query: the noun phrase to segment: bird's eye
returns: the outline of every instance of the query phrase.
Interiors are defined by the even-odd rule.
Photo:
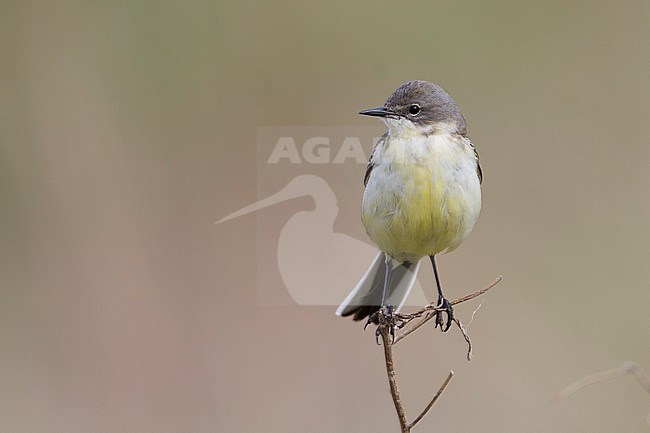
[[[419,114],[421,110],[421,108],[418,104],[414,104],[410,106],[409,106],[408,110],[411,115],[415,116]]]

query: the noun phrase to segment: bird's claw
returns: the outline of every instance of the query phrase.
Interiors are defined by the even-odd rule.
[[[440,297],[436,308],[435,327],[437,329],[439,325],[442,332],[447,332],[451,325],[454,318],[453,310],[452,306],[448,300],[444,297]],[[447,317],[446,323],[443,319],[443,313],[446,313]]]
[[[375,335],[377,344],[379,344],[379,338],[381,335],[381,331],[380,327],[382,326],[381,322],[380,324],[379,315],[381,311],[385,321],[385,325],[388,326],[389,333],[394,341],[395,337],[395,322],[393,313],[394,309],[392,305],[388,305],[383,307],[382,307],[371,315],[369,317],[364,327],[364,331],[370,323],[377,323],[378,325],[375,331]]]

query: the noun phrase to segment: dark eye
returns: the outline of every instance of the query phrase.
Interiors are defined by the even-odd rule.
[[[408,107],[409,114],[410,114],[414,116],[419,114],[421,110],[421,108],[418,104],[414,104]]]

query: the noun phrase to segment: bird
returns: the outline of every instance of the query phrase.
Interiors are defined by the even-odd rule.
[[[351,316],[357,321],[368,318],[366,324],[378,323],[377,314],[381,307],[388,307],[389,314],[399,310],[408,295],[415,280],[421,260],[428,256],[434,272],[438,297],[435,323],[444,333],[449,329],[454,318],[452,305],[444,296],[436,263],[436,255],[453,251],[469,236],[479,216],[481,208],[481,187],[483,176],[477,151],[467,135],[467,124],[455,100],[439,85],[423,80],[405,82],[393,92],[382,106],[361,111],[361,115],[379,117],[389,129],[380,139],[371,154],[364,177],[364,192],[361,207],[361,219],[369,237],[381,251],[357,285],[335,311],[338,316]]]

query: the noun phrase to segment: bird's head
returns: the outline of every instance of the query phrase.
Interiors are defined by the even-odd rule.
[[[426,81],[414,80],[403,84],[394,91],[383,106],[362,111],[358,114],[380,117],[387,125],[391,133],[427,135],[440,131],[447,131],[454,133],[466,134],[466,123],[456,102],[440,86]]]

